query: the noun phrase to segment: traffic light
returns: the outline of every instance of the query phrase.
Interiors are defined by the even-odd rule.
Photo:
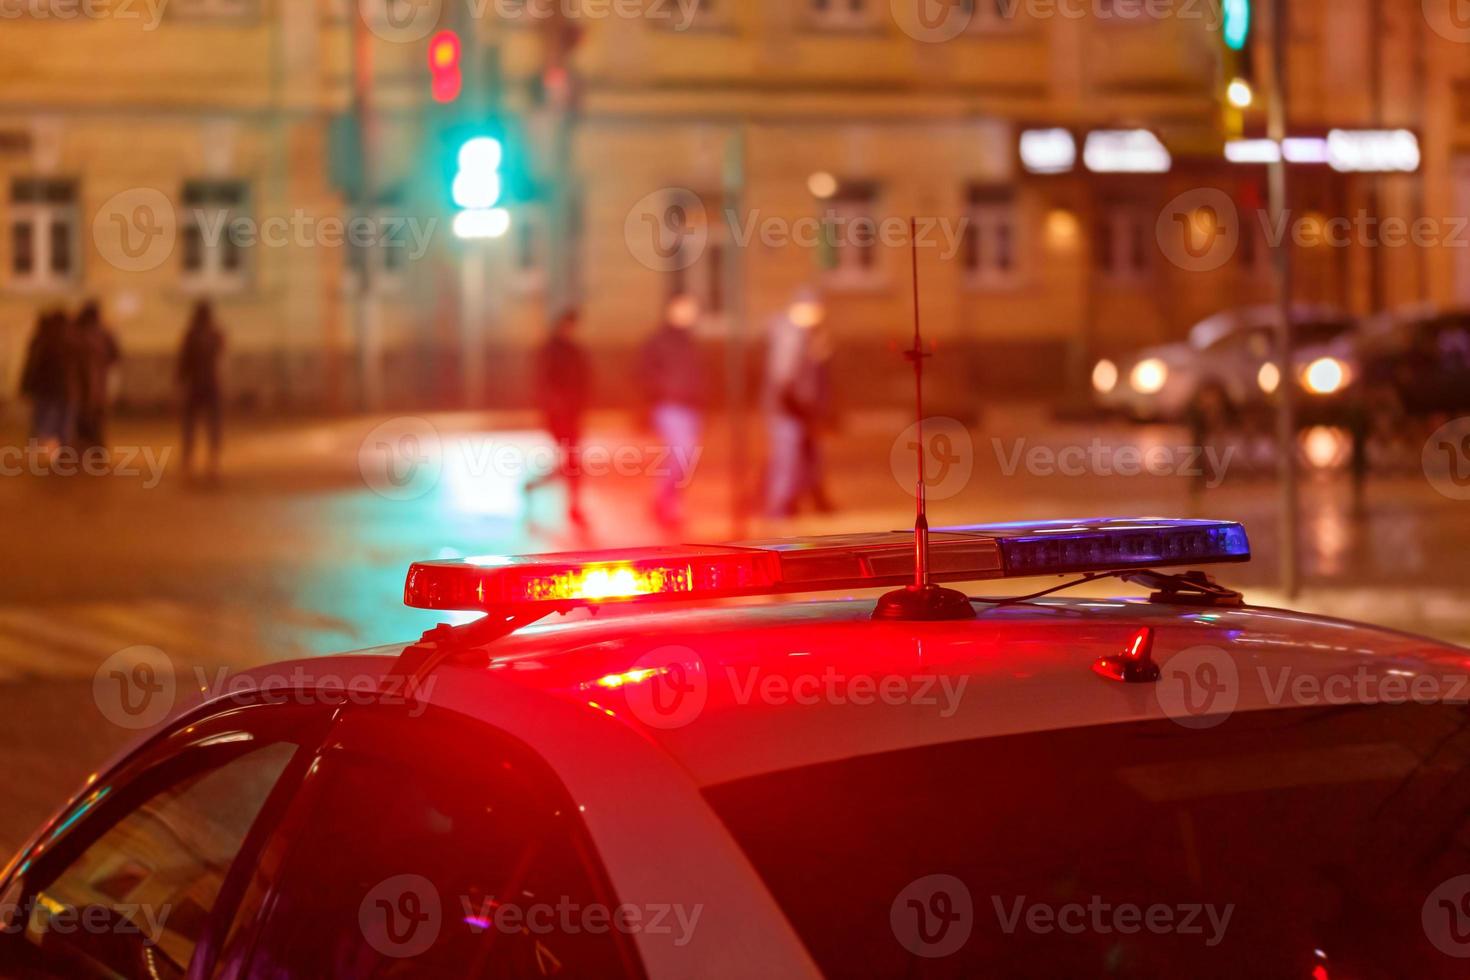
[[[463,65],[461,40],[454,31],[446,30],[434,35],[429,48],[429,63],[432,87],[432,96],[435,102],[442,104],[452,103],[458,99],[463,89]]]
[[[465,140],[458,152],[458,170],[453,179],[451,187],[453,202],[460,211],[455,217],[453,227],[456,236],[463,239],[500,238],[508,232],[511,222],[509,211],[496,206],[502,199],[505,181],[502,172],[504,149],[501,141],[493,137],[481,135]]]
[[[1231,50],[1239,52],[1245,51],[1252,33],[1252,17],[1251,0],[1223,0],[1222,7],[1223,18],[1222,31],[1225,45]]]

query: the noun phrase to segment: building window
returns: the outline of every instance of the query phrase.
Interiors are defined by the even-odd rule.
[[[182,198],[181,232],[183,275],[188,285],[211,290],[234,290],[243,288],[248,273],[245,250],[252,238],[249,227],[249,187],[244,181],[195,180],[184,183]]]
[[[726,262],[729,246],[727,225],[716,217],[722,213],[722,195],[716,191],[696,195],[703,205],[693,213],[685,207],[684,230],[678,246],[679,253],[669,274],[668,289],[669,296],[688,295],[698,300],[704,328],[713,332],[720,327],[727,312],[727,301],[725,289]]]
[[[873,22],[872,6],[868,0],[808,0],[810,21],[816,26],[826,29],[847,30],[869,28]]]
[[[1151,253],[1154,225],[1144,207],[1131,204],[1117,204],[1104,207],[1097,230],[1095,265],[1105,279],[1119,283],[1135,282],[1146,277],[1152,266]]]
[[[171,16],[196,19],[235,20],[253,18],[258,14],[258,0],[170,0],[168,12]]]
[[[526,206],[515,210],[510,233],[511,259],[511,288],[520,293],[533,293],[545,290],[547,283],[547,256],[549,232],[547,215],[542,208]]]
[[[412,252],[416,246],[414,230],[410,225],[411,219],[401,214],[396,207],[389,206],[372,211],[366,225],[362,221],[355,222],[355,232],[348,238],[352,269],[355,275],[362,276],[366,264],[372,290],[379,293],[394,293],[403,289],[409,264],[415,257]]]
[[[18,286],[42,288],[67,286],[77,280],[80,262],[78,225],[77,186],[75,181],[39,178],[18,178],[12,182],[10,223],[11,281]]]
[[[1008,287],[1016,284],[1020,262],[1018,234],[1019,227],[1018,208],[1014,193],[1010,188],[978,186],[970,187],[968,196],[967,225],[964,231],[964,265],[967,282],[971,287],[982,288]]]
[[[828,285],[834,288],[861,289],[878,285],[881,277],[877,214],[880,196],[879,185],[869,182],[848,182],[840,185],[838,191],[828,202],[823,216],[822,263]]]

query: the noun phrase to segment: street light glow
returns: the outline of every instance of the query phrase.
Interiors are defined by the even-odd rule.
[[[509,212],[504,209],[480,209],[463,211],[456,215],[453,222],[453,230],[456,237],[465,240],[476,240],[497,239],[503,237],[510,230],[511,220]]]
[[[1236,78],[1231,81],[1227,90],[1227,98],[1231,105],[1239,109],[1246,109],[1252,105],[1254,98],[1252,87],[1244,79]]]

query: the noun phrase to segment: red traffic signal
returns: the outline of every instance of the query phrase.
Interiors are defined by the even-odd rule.
[[[432,85],[432,96],[437,103],[449,103],[455,101],[461,93],[463,86],[462,61],[462,44],[456,32],[445,30],[435,35],[431,41],[428,54]]]

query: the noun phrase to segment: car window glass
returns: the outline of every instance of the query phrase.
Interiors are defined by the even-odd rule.
[[[612,977],[641,975],[630,939],[610,927],[614,902],[577,811],[560,786],[522,751],[502,746],[485,726],[443,726],[405,719],[402,735],[391,726],[362,726],[355,737],[343,738],[322,759],[303,836],[293,845],[248,970],[250,974],[317,976],[536,978],[554,975]],[[408,743],[424,747],[406,760],[401,753]]]
[[[192,775],[156,794],[121,817],[53,879],[36,890],[26,909],[18,939],[30,947],[25,958],[36,965],[37,975],[158,978],[182,976],[201,937],[223,882],[253,823],[296,750],[296,745],[278,742],[230,758],[229,762]]]
[[[1470,928],[1470,707],[1410,703],[1236,713],[1213,727],[1193,729],[1165,720],[1016,735],[896,751],[754,777],[710,788],[708,795],[827,976],[978,977],[1348,977],[1364,979],[1464,977]]]

